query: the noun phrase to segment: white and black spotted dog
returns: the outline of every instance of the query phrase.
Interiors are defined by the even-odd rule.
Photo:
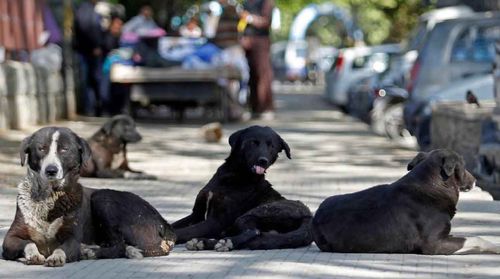
[[[149,203],[132,193],[109,190],[98,190],[84,187],[78,183],[81,166],[92,156],[87,142],[67,128],[47,127],[39,130],[22,142],[20,151],[21,165],[28,164],[27,176],[18,186],[17,206],[15,218],[3,242],[3,258],[7,260],[19,260],[33,265],[61,266],[66,263],[89,258],[117,258],[121,257],[138,258],[145,256],[156,256],[167,255],[174,245],[175,236],[169,225]]]

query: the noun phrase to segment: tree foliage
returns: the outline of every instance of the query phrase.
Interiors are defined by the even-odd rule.
[[[365,39],[368,44],[377,44],[385,42],[398,42],[405,38],[417,22],[418,16],[430,7],[424,7],[422,0],[275,0],[275,4],[281,11],[282,29],[272,35],[274,40],[284,40],[288,38],[289,30],[294,17],[306,6],[313,3],[319,4],[329,2],[349,10],[365,34]],[[169,29],[168,22],[173,16],[183,15],[188,8],[193,5],[207,2],[203,0],[111,0],[124,4],[127,9],[127,16],[133,16],[142,4],[147,3],[151,4],[157,13],[156,17],[160,24]],[[308,35],[317,36],[323,44],[340,46],[344,38],[344,29],[341,23],[333,17],[319,19],[313,23],[308,31]]]
[[[277,6],[282,12],[282,30],[275,35],[275,39],[286,39],[288,36],[289,28],[293,19],[304,6],[313,3],[322,3],[329,2],[349,10],[359,26],[363,31],[365,35],[365,39],[368,44],[378,44],[384,42],[399,42],[405,38],[418,21],[418,16],[430,8],[424,6],[421,0],[296,0],[292,1],[286,0],[275,0]],[[311,25],[308,34],[317,36],[323,43],[337,45],[342,37],[343,28],[335,18],[321,19],[321,18]]]

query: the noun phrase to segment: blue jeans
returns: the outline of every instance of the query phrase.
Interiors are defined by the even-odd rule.
[[[102,61],[101,57],[84,54],[80,54],[80,68],[82,83],[80,101],[82,105],[82,113],[89,116],[100,115],[104,106],[107,101],[107,97],[100,94],[102,94],[100,86],[102,75]]]

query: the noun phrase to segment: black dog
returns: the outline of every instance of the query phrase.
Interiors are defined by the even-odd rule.
[[[132,170],[128,165],[127,152],[126,148],[128,143],[135,143],[140,141],[142,137],[138,132],[134,121],[130,116],[124,115],[118,115],[108,121],[88,140],[92,153],[92,160],[87,163],[83,169],[81,174],[85,177],[112,178],[145,179],[156,179],[156,177],[139,171]]]
[[[107,190],[96,190],[80,186],[78,182],[82,164],[91,157],[89,145],[84,140],[67,128],[47,127],[40,130],[23,140],[20,151],[21,165],[24,165],[27,156],[28,174],[18,187],[17,208],[14,220],[3,242],[3,258],[9,260],[22,259],[27,264],[45,264],[49,266],[61,266],[68,262],[76,261],[83,257],[139,257],[151,255],[167,254],[176,238],[166,222],[149,203],[132,194]],[[102,249],[83,249],[81,244],[92,245],[96,243],[103,245]],[[145,219],[149,225],[144,225]],[[125,203],[126,209],[122,208]]]
[[[314,239],[317,245],[322,251],[356,253],[407,253],[430,254],[500,253],[500,247],[478,237],[454,237],[450,235],[451,221],[455,213],[459,195],[459,190],[468,191],[475,185],[475,178],[465,169],[463,158],[455,152],[447,150],[435,150],[429,153],[419,153],[408,165],[409,173],[392,184],[376,186],[359,192],[330,197],[321,204],[314,217],[312,225]]]
[[[88,259],[101,258],[118,258],[122,257],[137,258],[168,255],[175,243],[176,237],[170,225],[158,212],[154,207],[138,196],[132,193],[105,189],[95,191],[91,197],[91,203],[93,224],[96,229],[96,232],[94,241],[98,246],[82,246],[82,251],[84,258]]]
[[[290,149],[286,142],[269,127],[253,126],[236,132],[230,136],[229,141],[231,152],[225,163],[221,166],[205,187],[199,192],[194,205],[192,214],[176,222],[172,225],[178,237],[178,243],[189,241],[186,246],[191,250],[200,250],[215,249],[219,251],[224,251],[247,248],[252,249],[268,249],[291,248],[306,246],[312,242],[312,237],[310,233],[310,222],[312,215],[309,209],[301,202],[287,200],[278,193],[265,178],[266,170],[278,159],[278,153],[284,150],[288,158],[290,158]]]

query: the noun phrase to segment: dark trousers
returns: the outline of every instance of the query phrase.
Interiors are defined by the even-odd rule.
[[[267,111],[272,111],[274,108],[271,85],[273,78],[273,73],[270,58],[270,41],[269,37],[263,36],[254,36],[250,37],[244,37],[242,43],[248,62],[250,70],[250,77],[249,81],[250,93],[250,104],[252,112],[257,113],[261,113]]]
[[[82,113],[85,115],[100,115],[102,108],[107,100],[106,96],[101,96],[102,89],[100,87],[101,80],[102,74],[102,61],[101,57],[85,54],[80,54],[81,76],[82,80],[81,81],[82,84],[80,100],[82,104]]]

